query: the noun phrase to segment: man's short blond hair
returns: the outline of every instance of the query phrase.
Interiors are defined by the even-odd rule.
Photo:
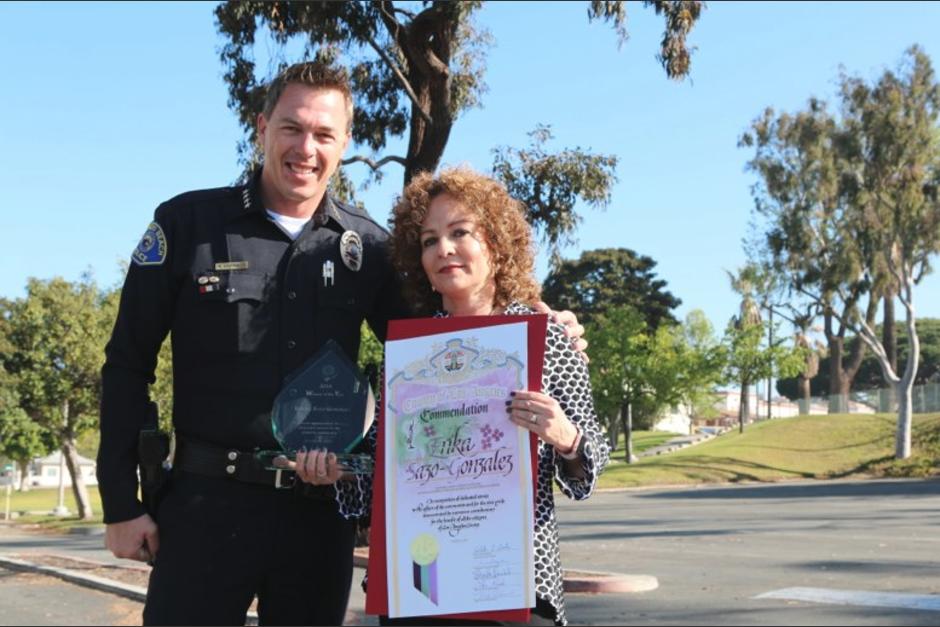
[[[346,132],[351,132],[354,112],[352,95],[348,75],[345,69],[318,62],[305,62],[291,65],[279,74],[270,84],[267,91],[262,112],[266,120],[270,118],[277,103],[287,86],[292,83],[320,89],[335,89],[341,93],[346,105],[347,123]]]

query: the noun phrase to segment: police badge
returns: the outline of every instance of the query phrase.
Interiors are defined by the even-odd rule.
[[[359,271],[362,265],[363,259],[363,247],[361,238],[357,232],[350,230],[346,230],[343,234],[340,241],[340,252],[342,261],[346,267],[355,272]]]

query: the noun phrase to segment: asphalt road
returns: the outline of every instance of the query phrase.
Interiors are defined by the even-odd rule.
[[[573,599],[570,617],[575,622],[624,624],[729,625],[759,624],[774,625],[940,625],[940,481],[811,482],[702,488],[598,493],[584,503],[558,503],[563,563],[566,567],[654,575],[661,585],[656,591],[619,598],[607,596]],[[759,595],[796,587],[815,588],[813,597],[834,601],[838,591],[860,591],[841,605],[781,599],[756,599]],[[874,593],[928,596],[937,612],[910,609],[920,599],[907,595],[887,599],[900,607],[875,607],[861,603],[885,602]]]
[[[659,589],[633,595],[568,596],[569,616],[573,624],[690,625],[940,625],[940,481],[895,481],[853,482],[839,481],[662,490],[637,490],[597,493],[588,501],[577,503],[558,500],[563,562],[566,568],[652,575],[659,579]],[[33,575],[16,575],[0,569],[0,624],[132,624],[139,619],[139,604]],[[47,552],[69,553],[92,559],[107,559],[99,537],[55,537],[15,534],[0,528],[0,553]],[[361,613],[363,598],[355,585],[350,607],[354,621],[376,624]],[[756,598],[769,593],[785,598]]]

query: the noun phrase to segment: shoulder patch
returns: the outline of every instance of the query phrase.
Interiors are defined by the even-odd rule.
[[[167,254],[167,243],[165,235],[160,225],[156,222],[152,222],[148,227],[140,242],[132,254],[132,262],[137,265],[143,266],[154,265],[162,265],[166,258]]]

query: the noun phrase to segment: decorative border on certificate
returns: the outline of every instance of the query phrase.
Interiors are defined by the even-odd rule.
[[[386,379],[372,531],[368,612],[397,616],[453,615],[500,620],[524,620],[535,603],[533,539],[534,530],[533,445],[529,432],[510,423],[504,407],[513,389],[532,389],[540,384],[546,320],[544,316],[503,316],[483,318],[428,320],[424,336],[411,320],[400,341],[392,331],[386,346]],[[450,326],[457,320],[462,322],[451,331],[433,334],[437,322]],[[374,592],[374,586],[383,584],[383,593]]]

